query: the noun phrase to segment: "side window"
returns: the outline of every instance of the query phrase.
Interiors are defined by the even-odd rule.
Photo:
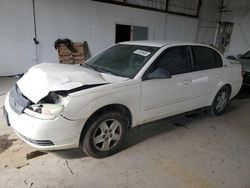
[[[222,60],[219,54],[214,50],[207,47],[197,46],[193,46],[192,49],[194,61],[194,70],[196,71],[200,70],[204,70],[214,68],[221,67],[222,65]]]
[[[169,49],[158,61],[155,68],[162,68],[166,70],[173,75],[178,74],[189,72],[189,52],[187,47],[183,46],[184,47],[174,47]]]

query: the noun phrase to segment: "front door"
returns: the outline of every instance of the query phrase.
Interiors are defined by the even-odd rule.
[[[172,76],[171,78],[159,79],[147,79],[145,75],[145,81],[142,81],[142,99],[141,103],[142,109],[141,108],[142,122],[143,123],[159,119],[165,117],[184,112],[191,109],[190,108],[191,105],[189,100],[191,96],[191,79],[192,73],[190,72],[191,68],[190,63],[190,57],[189,48],[185,46],[178,46],[166,50],[153,64],[150,68],[153,71],[158,68],[164,69],[169,72]]]

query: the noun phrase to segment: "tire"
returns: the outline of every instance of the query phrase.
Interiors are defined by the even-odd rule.
[[[228,106],[230,95],[230,89],[228,87],[224,87],[219,90],[219,91],[216,95],[213,102],[211,107],[211,111],[212,115],[216,116],[220,116],[220,115],[224,114]]]
[[[99,115],[94,118],[87,124],[88,128],[82,142],[83,149],[86,154],[95,158],[102,158],[107,157],[114,154],[118,152],[122,145],[123,144],[127,129],[128,125],[128,122],[126,117],[120,113],[111,111],[104,114]]]

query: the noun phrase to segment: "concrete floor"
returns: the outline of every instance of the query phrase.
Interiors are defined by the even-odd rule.
[[[186,188],[192,187],[199,188],[245,188],[250,187],[250,119],[249,113],[250,109],[250,91],[244,90],[236,99],[232,101],[227,113],[220,117],[212,117],[202,112],[198,114],[186,117],[182,116],[163,120],[140,126],[129,133],[125,146],[121,152],[108,158],[97,160],[86,156],[79,150],[73,150],[48,153],[39,153],[21,141],[13,132],[11,128],[6,127],[2,115],[2,111],[0,114],[0,187],[54,187],[103,187],[117,187],[121,188],[134,187],[155,188],[160,187],[165,188],[169,187]],[[16,78],[0,78],[0,108],[3,106],[6,91],[15,84]]]

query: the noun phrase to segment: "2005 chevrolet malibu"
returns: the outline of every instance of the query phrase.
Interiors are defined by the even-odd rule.
[[[33,147],[43,150],[49,150],[66,149],[80,147],[89,155],[98,158],[106,157],[117,152],[123,143],[127,130],[137,125],[208,106],[213,115],[220,115],[224,113],[230,100],[239,92],[242,84],[241,65],[236,62],[229,62],[216,50],[208,46],[199,44],[149,41],[140,42],[124,42],[107,49],[92,58],[82,65],[40,64],[33,67],[19,80],[14,88],[7,94],[4,111],[8,124],[12,126],[18,136]]]

